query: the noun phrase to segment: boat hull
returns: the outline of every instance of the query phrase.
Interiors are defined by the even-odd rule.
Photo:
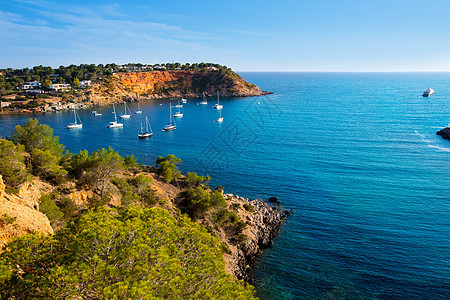
[[[67,127],[67,129],[78,129],[82,128],[82,124],[69,124],[65,127]]]
[[[150,137],[154,134],[152,133],[141,133],[143,134],[138,134],[138,138],[141,139],[145,139]]]

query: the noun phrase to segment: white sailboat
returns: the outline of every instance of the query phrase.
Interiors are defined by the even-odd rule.
[[[151,137],[153,134],[153,132],[150,125],[148,121],[148,119],[146,116],[146,126],[145,124],[146,129],[147,130],[143,131],[143,127],[141,122],[141,130],[138,134],[138,138],[141,139],[143,139]]]
[[[169,118],[169,123],[165,125],[162,131],[171,131],[176,129],[176,125],[172,115],[172,106],[170,103]]]
[[[183,117],[183,113],[181,113],[181,109],[182,105],[178,104],[178,105],[174,107],[178,107],[178,112],[173,115],[175,117],[179,118]]]
[[[123,124],[122,123],[118,123],[117,121],[117,117],[114,104],[113,105],[113,112],[115,120],[116,121],[112,121],[106,126],[109,128],[114,128],[123,127]]]
[[[203,105],[207,105],[207,98],[206,100],[205,92],[203,92],[203,100],[197,104]]]
[[[141,114],[142,112],[141,108],[140,110],[139,101],[138,104],[138,110],[134,113],[137,114]]]
[[[131,112],[127,106],[125,101],[124,104],[124,114],[119,116],[122,118],[130,118],[131,114]]]
[[[217,104],[216,104],[212,107],[219,110],[223,108],[223,105],[220,105],[219,102],[219,92],[217,92]]]
[[[77,111],[76,113],[76,109],[74,109],[74,122],[67,125],[67,129],[73,129],[82,128],[82,123],[80,118],[79,117]],[[79,124],[78,122],[79,119]]]
[[[221,111],[223,110],[219,110],[219,118],[217,120],[218,123],[222,123],[223,122],[223,118],[221,114]]]

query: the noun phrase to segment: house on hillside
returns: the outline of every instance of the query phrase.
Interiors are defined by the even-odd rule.
[[[90,86],[91,86],[92,82],[91,80],[82,80],[84,81],[80,81],[80,88],[86,88]]]
[[[49,85],[49,89],[56,91],[63,91],[68,90],[72,87],[71,86],[70,84],[51,84],[53,85]]]

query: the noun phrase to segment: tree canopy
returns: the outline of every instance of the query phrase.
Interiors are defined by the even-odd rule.
[[[113,212],[106,209],[92,210],[52,237],[43,237],[35,235],[18,238],[8,245],[10,251],[4,251],[0,256],[0,288],[5,298],[65,298],[80,297],[84,299],[253,299],[253,288],[241,281],[233,280],[230,275],[225,273],[221,247],[218,238],[210,235],[205,228],[191,221],[185,216],[174,217],[161,208],[143,209],[132,206],[125,210]]]

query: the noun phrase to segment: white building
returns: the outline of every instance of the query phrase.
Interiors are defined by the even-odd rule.
[[[0,107],[2,108],[10,106],[11,102],[6,102],[0,101]]]
[[[68,90],[72,87],[71,86],[70,84],[53,84],[48,87],[52,90],[58,91],[63,90]]]
[[[92,85],[90,84],[92,83],[91,80],[82,80],[84,81],[80,81],[80,88],[86,88]]]
[[[40,87],[41,85],[42,84],[38,81],[31,81],[33,82],[28,82],[28,86],[29,85],[33,88]]]

